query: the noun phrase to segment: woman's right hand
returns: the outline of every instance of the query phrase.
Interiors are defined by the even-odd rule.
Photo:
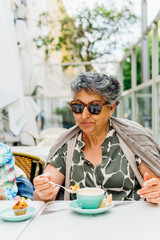
[[[3,189],[1,187],[0,190],[0,200],[5,200],[5,197],[3,193]]]
[[[55,187],[51,184],[48,182],[53,182],[54,184],[54,181],[53,176],[49,173],[47,172],[43,174],[34,178],[33,182],[34,184],[35,191],[38,195],[43,201],[51,201],[56,199],[57,194],[59,190],[59,187]]]

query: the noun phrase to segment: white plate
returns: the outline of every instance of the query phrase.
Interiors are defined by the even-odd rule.
[[[0,216],[3,220],[10,221],[21,221],[31,218],[34,214],[36,210],[36,209],[32,207],[28,207],[28,209],[25,215],[20,215],[16,216],[13,211],[12,208],[8,208],[1,211],[0,212]]]

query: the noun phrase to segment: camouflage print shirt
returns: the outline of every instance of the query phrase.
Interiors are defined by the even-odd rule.
[[[100,187],[105,190],[109,194],[111,193],[113,197],[113,200],[139,200],[140,198],[138,194],[136,193],[140,186],[136,178],[134,173],[129,164],[122,150],[116,133],[114,129],[111,126],[104,141],[101,146],[102,150],[102,160],[101,164],[97,165],[96,170],[92,163],[86,159],[83,152],[83,148],[85,143],[82,140],[82,132],[79,133],[75,147],[72,161],[72,165],[70,171],[70,185],[78,185],[82,188],[87,187]],[[65,164],[67,152],[67,144],[64,144],[57,152],[49,162],[56,168],[65,176],[66,168],[66,164]],[[142,160],[136,156],[135,156],[135,160],[138,167]],[[71,200],[76,199],[75,194],[71,194]]]

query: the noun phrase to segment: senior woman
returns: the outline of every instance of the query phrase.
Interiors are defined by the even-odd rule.
[[[71,83],[71,89],[73,96],[73,100],[69,104],[74,115],[77,125],[62,135],[50,152],[44,173],[34,179],[34,185],[35,189],[34,198],[36,200],[50,201],[56,199],[60,188],[53,185],[48,182],[58,183],[62,185],[65,181],[69,181],[69,185],[78,185],[82,188],[87,187],[98,187],[104,189],[107,194],[112,194],[114,200],[136,200],[145,199],[150,202],[155,203],[160,203],[160,149],[158,145],[144,130],[141,126],[131,121],[126,122],[112,117],[115,107],[119,104],[121,96],[121,87],[119,82],[115,77],[93,72],[86,72],[78,75]],[[71,156],[69,170],[67,170],[67,156],[70,152],[69,141],[74,138],[75,142],[72,147],[74,151]],[[134,166],[130,162],[125,149],[130,147],[132,158]],[[76,198],[75,194],[71,194],[70,197],[71,200]],[[131,132],[125,134],[125,129]],[[134,168],[137,168],[137,174],[135,174]],[[121,140],[125,147],[120,144]],[[137,142],[134,140],[137,136]],[[141,177],[143,180],[139,180]]]

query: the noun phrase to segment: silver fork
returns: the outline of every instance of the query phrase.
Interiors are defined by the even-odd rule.
[[[64,189],[70,193],[75,193],[77,192],[70,189],[68,189],[63,186],[52,182],[47,182],[53,185],[53,186],[57,186],[60,187]]]

